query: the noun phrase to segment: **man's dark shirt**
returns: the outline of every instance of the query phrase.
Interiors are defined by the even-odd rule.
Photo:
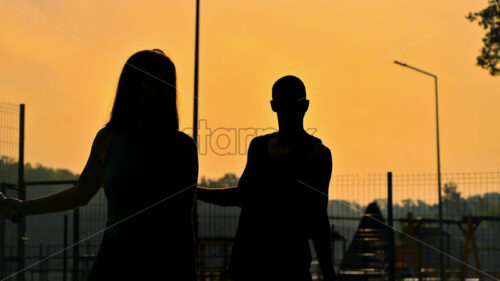
[[[270,156],[268,152],[268,146],[270,139],[274,137],[276,133],[257,137],[250,144],[247,164],[238,184],[238,204],[241,208],[241,213],[229,269],[232,279],[237,280],[311,280],[310,268],[311,260],[309,241],[315,217],[321,204],[317,203],[328,199],[318,191],[310,188],[302,183],[314,184],[315,172],[310,164],[313,149],[323,145],[320,139],[309,135],[304,135],[299,142],[298,146],[282,156]]]

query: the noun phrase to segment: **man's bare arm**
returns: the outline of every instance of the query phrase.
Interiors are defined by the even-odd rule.
[[[314,149],[311,159],[309,184],[318,191],[316,195],[312,197],[314,201],[313,205],[311,237],[320,265],[323,276],[323,280],[335,280],[335,274],[333,260],[333,255],[331,249],[331,236],[330,225],[327,211],[329,186],[332,169],[332,158],[330,150],[325,146],[321,145],[316,149]]]

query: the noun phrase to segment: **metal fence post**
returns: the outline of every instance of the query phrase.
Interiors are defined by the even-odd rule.
[[[387,196],[388,200],[387,201],[387,205],[389,232],[389,244],[388,251],[389,249],[388,262],[388,281],[395,281],[395,241],[393,226],[394,228],[393,219],[393,199],[392,195],[393,191],[392,180],[392,172],[388,172],[387,174],[388,192]]]
[[[66,214],[64,215],[63,226],[64,231],[63,238],[63,249],[65,249],[63,253],[63,281],[67,281],[67,257],[68,237],[68,215]]]
[[[78,281],[79,279],[79,261],[80,257],[79,250],[79,246],[78,242],[80,238],[79,235],[79,221],[80,217],[79,210],[78,208],[73,210],[73,245],[74,243],[73,250],[73,260],[72,277],[72,281]]]
[[[5,219],[2,217],[0,217],[0,278],[4,279],[3,278],[5,273],[5,248],[6,244],[5,233],[6,229],[5,228]],[[5,193],[5,188],[3,184],[4,183],[0,183],[1,187],[1,191],[4,195]]]
[[[26,188],[24,182],[24,144],[25,122],[25,105],[21,103],[20,107],[19,124],[19,141],[18,176],[18,196],[20,200],[26,200]],[[19,271],[23,270],[25,266],[25,245],[26,225],[26,221],[23,216],[17,226],[18,232],[17,238],[18,252],[18,266],[17,270]],[[25,281],[25,273],[20,271],[17,276],[17,281]]]

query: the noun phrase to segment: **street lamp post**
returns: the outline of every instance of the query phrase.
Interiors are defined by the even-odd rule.
[[[435,82],[435,101],[436,123],[436,128],[437,150],[437,158],[438,180],[438,208],[439,232],[439,239],[440,261],[440,276],[442,281],[444,281],[445,277],[444,252],[444,244],[442,214],[442,207],[441,184],[441,178],[440,155],[439,121],[438,106],[438,79],[436,75],[425,71],[404,63],[397,61],[393,62],[399,65],[408,68],[429,76],[433,77]]]
[[[196,5],[195,28],[195,50],[194,73],[194,82],[193,117],[193,137],[194,141],[198,144],[198,92],[199,58],[199,20],[200,0],[196,0]],[[198,217],[197,200],[195,197],[194,208],[193,212],[194,214],[194,231],[197,240],[198,238]]]

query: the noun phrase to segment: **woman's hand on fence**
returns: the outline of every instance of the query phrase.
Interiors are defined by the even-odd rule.
[[[15,198],[8,198],[4,196],[0,199],[0,212],[1,216],[7,219],[13,220],[13,216],[19,216],[20,212],[19,209],[20,205],[23,201]]]
[[[0,192],[0,215],[5,218],[9,218],[8,217],[10,211],[10,208],[8,206],[6,202],[7,197],[4,196],[3,193]]]

